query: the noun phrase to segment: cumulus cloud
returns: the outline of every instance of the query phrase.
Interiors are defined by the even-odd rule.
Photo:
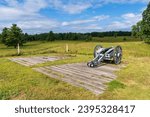
[[[114,3],[118,4],[122,3],[123,4],[128,3],[132,3],[141,2],[146,3],[150,1],[148,0],[79,0],[81,1],[75,0],[68,0],[68,2],[61,0],[48,0],[49,4],[49,5],[51,8],[55,8],[56,10],[63,11],[70,14],[77,14],[82,12],[90,8],[98,7],[103,5],[105,4]]]
[[[60,28],[60,26],[64,27],[71,26],[75,28],[73,29],[78,29],[82,26],[82,29],[86,28],[82,25],[82,24],[86,24],[87,29],[91,30],[93,29],[97,30],[103,28],[98,25],[98,22],[108,18],[110,16],[104,15],[95,16],[91,18],[78,20],[68,21],[58,21],[55,19],[49,18],[46,16],[44,16],[39,12],[43,9],[50,9],[55,10],[61,13],[63,12],[64,13],[72,15],[81,13],[88,9],[93,8],[96,6],[99,6],[110,3],[117,3],[115,4],[126,3],[144,2],[146,3],[150,1],[148,0],[79,0],[81,1],[75,0],[67,0],[69,1],[61,0],[0,0],[0,27],[1,29],[6,26],[10,26],[13,23],[17,23],[24,30],[31,32],[31,30],[50,30],[55,28]],[[129,13],[121,16],[122,20],[124,21],[115,21],[111,23],[108,27],[110,28],[108,29],[113,29],[114,27],[119,28],[121,27],[122,29],[127,28],[134,24],[141,18],[140,14]]]
[[[99,16],[95,16],[89,19],[79,20],[72,21],[68,22],[64,21],[66,22],[62,22],[62,26],[74,25],[83,24],[94,22],[100,21],[106,19],[110,17],[107,15],[101,15]]]
[[[121,15],[122,21],[116,21],[112,22],[110,25],[109,24],[107,28],[109,29],[107,30],[122,30],[123,29],[128,30],[132,27],[131,26],[135,24],[142,19],[142,15],[141,14],[129,13],[125,13],[127,14],[123,14],[122,17]]]
[[[73,27],[74,29],[79,30],[83,32],[96,31],[101,31],[103,29],[100,25],[96,24],[89,24],[85,26],[84,27],[79,25]]]
[[[24,30],[36,30],[34,29],[42,30],[43,28],[49,30],[47,29],[51,30],[53,28],[58,26],[59,24],[60,23],[52,19],[50,19],[44,16],[39,13],[40,10],[47,7],[47,2],[44,0],[24,0],[23,2],[19,2],[16,0],[3,0],[3,5],[0,6],[0,22],[4,22],[2,23],[6,25],[1,25],[1,30],[4,27],[9,26],[13,23],[15,23]]]
[[[67,3],[62,1],[64,0],[49,0],[49,3],[50,7],[51,7],[57,10],[67,12],[65,13],[74,14],[81,13],[83,11],[93,6],[91,4],[90,2],[83,2],[75,1],[77,2],[71,1]]]

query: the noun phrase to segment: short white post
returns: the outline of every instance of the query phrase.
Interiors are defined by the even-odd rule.
[[[66,44],[66,51],[68,54],[68,44]]]
[[[18,42],[17,47],[18,56],[20,53],[20,47]]]

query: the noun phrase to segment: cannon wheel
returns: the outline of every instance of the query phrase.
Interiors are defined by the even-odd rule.
[[[96,47],[95,45],[94,52],[94,59],[96,57],[97,53],[97,51],[101,48],[103,47],[101,45],[97,45]]]
[[[120,64],[121,63],[122,55],[122,50],[121,46],[117,46],[117,48],[116,46],[114,50],[113,59],[115,64]]]

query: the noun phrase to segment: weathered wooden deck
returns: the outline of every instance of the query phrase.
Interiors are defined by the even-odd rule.
[[[115,79],[116,77],[116,75],[114,73],[115,71],[120,69],[121,67],[120,65],[116,66],[117,65],[111,65],[109,64],[105,65],[95,68],[91,68],[87,67],[86,63],[76,63],[74,64],[67,64],[63,65],[49,66],[45,67],[33,68],[33,69],[46,75],[56,79],[61,80],[68,83],[78,87],[82,87],[98,95],[98,94],[102,94],[106,88],[108,86],[105,84]]]
[[[87,67],[86,63],[75,63],[73,64],[68,64],[52,66],[48,66],[36,68],[32,68],[35,70],[48,76],[52,78],[58,79],[78,87],[82,87],[98,95],[103,93],[107,87],[106,83],[107,83],[113,80],[117,77],[114,72],[118,70],[122,67],[122,65],[118,65],[106,64],[95,68],[91,68]],[[43,63],[49,61],[53,61],[61,59],[63,59],[64,58],[56,57],[21,57],[17,58],[11,58],[10,60],[18,63],[25,66],[31,66],[39,63]]]
[[[15,58],[12,58],[10,59],[11,61],[16,62],[22,65],[27,66],[31,66],[37,64],[46,62],[51,61],[53,61],[58,60],[63,58],[57,57],[45,57],[41,56],[39,57],[21,57],[17,58],[19,57]]]

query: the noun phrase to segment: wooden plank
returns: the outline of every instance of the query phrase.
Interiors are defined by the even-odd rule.
[[[38,68],[32,68],[35,70],[46,75],[52,77],[50,78],[54,78],[60,80],[60,76],[57,75],[52,73],[47,72],[47,70],[46,70],[42,67]]]
[[[112,79],[109,79],[104,76],[101,77],[101,75],[95,75],[92,73],[88,73],[84,71],[80,71],[78,68],[78,70],[68,69],[70,68],[66,69],[68,68],[63,68],[63,70],[67,70],[67,74],[68,72],[74,74],[78,76],[81,76],[92,80],[96,80],[95,81],[104,83],[112,81]]]
[[[93,76],[97,77],[98,75],[98,78],[103,78],[101,79],[111,81],[115,78],[117,77],[115,75],[111,73],[112,74],[108,73],[111,75],[107,76],[106,76],[102,74],[101,75],[101,71],[95,71],[94,69],[90,68],[88,68],[80,69],[80,66],[75,67],[70,65],[65,65],[67,66],[58,66],[62,68],[64,68],[62,67],[67,68],[73,70],[79,71],[82,72],[83,75],[83,73],[87,76],[88,75],[92,77]],[[108,72],[107,70],[106,74]],[[102,76],[104,77],[101,77]]]
[[[21,57],[20,57],[18,58],[12,58],[8,60],[10,60],[15,62],[15,61],[20,64],[27,66],[31,66],[39,63],[43,63],[49,61],[53,61],[61,59],[61,57],[46,57],[48,59],[45,59],[45,57],[23,57],[25,58]]]
[[[96,94],[100,94],[103,93],[103,90],[100,89],[96,87],[93,87],[87,84],[82,84],[76,81],[77,80],[70,79],[70,77],[68,76],[60,79],[58,76],[53,76],[52,74],[48,74],[50,73],[48,72],[44,69],[40,68],[32,68],[35,70],[49,76],[53,78],[55,78],[59,80],[61,80],[65,82],[67,82],[73,85],[78,87],[82,87],[89,90],[94,93]]]
[[[79,77],[86,78],[84,80],[88,79],[92,81],[93,81],[93,80],[98,82],[101,83],[101,84],[107,82],[99,78],[86,76],[81,74],[82,73],[77,72],[79,73],[71,71],[67,71],[66,69],[62,69],[54,67],[49,68],[51,69],[58,72],[68,75],[76,76],[75,77],[75,78]]]
[[[35,64],[31,62],[26,60],[23,58],[16,58],[16,60],[20,60],[20,61],[25,63],[29,65],[33,65]]]
[[[93,71],[90,73],[83,73],[87,71],[86,70],[83,72],[79,71],[81,70],[79,69],[75,71],[71,70],[73,69],[70,70],[69,68],[60,66],[59,67],[57,66],[53,66],[50,68],[56,68],[68,71],[69,72],[73,73],[77,75],[79,75],[77,74],[84,76],[85,78],[88,74],[91,78],[95,78],[96,77],[92,74],[95,72]],[[102,74],[104,78],[106,75],[106,79],[108,79],[109,81],[108,77],[112,78],[116,77],[112,74],[108,74],[104,72],[99,71],[99,75],[95,75],[100,77]],[[101,79],[99,78],[99,80],[103,80]],[[92,76],[92,75],[93,75],[93,76]]]
[[[53,66],[49,66],[37,68],[34,68],[35,70],[40,72],[51,77],[56,79],[61,80],[70,84],[74,86],[81,87],[86,89],[96,94],[102,94],[105,90],[107,86],[104,84],[111,81],[117,76],[114,73],[114,71],[121,69],[118,67],[114,67],[111,65],[102,66],[95,68],[90,68],[86,66],[86,63],[76,63],[74,64],[69,64]]]
[[[28,63],[24,62],[23,62],[20,60],[10,60],[12,61],[20,64],[26,66],[30,66]]]
[[[63,79],[64,78],[68,77],[70,79],[75,80],[82,83],[90,85],[94,87],[97,87],[103,90],[107,87],[105,86],[104,85],[101,81],[92,80],[88,78],[83,77],[78,75],[70,74],[66,74],[62,71],[58,70],[60,71],[57,70],[57,72],[64,74],[64,75]],[[46,69],[44,70],[48,70],[50,69]]]
[[[99,70],[107,72],[108,70],[110,74],[111,73],[117,70],[119,70],[119,68],[115,68],[111,66],[107,65],[103,66],[105,65],[101,66],[100,66],[93,68],[91,68],[87,67],[86,62],[85,64],[83,63],[77,63],[72,66],[76,67],[80,66],[81,69],[89,68],[90,69],[94,69],[96,71],[101,71]],[[70,65],[72,64],[68,64],[66,65]]]

